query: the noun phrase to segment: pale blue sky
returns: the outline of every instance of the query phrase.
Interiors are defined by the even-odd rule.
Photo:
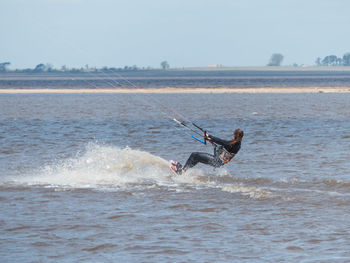
[[[167,60],[171,67],[206,66],[210,64],[221,64],[227,66],[262,66],[267,64],[272,53],[282,53],[285,57],[283,65],[294,63],[312,65],[318,56],[322,57],[332,54],[339,56],[350,51],[350,36],[349,32],[350,20],[350,1],[346,0],[123,0],[0,0],[0,62],[11,61],[11,68],[31,68],[40,63],[50,63],[59,69],[63,64],[69,67],[94,66],[121,67],[127,65],[159,67],[161,61]]]

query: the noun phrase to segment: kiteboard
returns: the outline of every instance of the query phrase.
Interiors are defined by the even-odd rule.
[[[179,172],[179,169],[181,169],[182,165],[178,162],[171,160],[170,159],[169,166],[171,171],[177,175],[180,175],[184,172],[183,171]]]

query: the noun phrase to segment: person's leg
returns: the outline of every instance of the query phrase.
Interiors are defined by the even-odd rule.
[[[191,154],[183,168],[184,172],[185,171],[188,169],[193,167],[200,162],[201,163],[210,165],[215,166],[215,160],[214,155],[211,155],[207,153],[206,153],[195,152]]]

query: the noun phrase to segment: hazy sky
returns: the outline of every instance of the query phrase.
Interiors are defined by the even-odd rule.
[[[345,0],[0,0],[0,62],[7,61],[11,62],[11,68],[32,68],[41,63],[50,63],[59,69],[63,64],[69,67],[94,66],[121,67],[127,65],[159,67],[161,61],[165,60],[173,67],[206,66],[210,64],[221,64],[225,66],[262,66],[267,64],[272,53],[282,53],[285,57],[283,65],[288,65],[293,63],[313,65],[316,58],[333,54],[339,56],[350,51],[350,0]]]

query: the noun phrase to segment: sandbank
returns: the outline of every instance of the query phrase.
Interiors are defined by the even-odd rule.
[[[350,87],[306,87],[296,88],[292,87],[280,88],[270,88],[266,87],[262,88],[180,88],[169,87],[165,88],[133,88],[127,89],[123,88],[119,89],[106,89],[102,88],[100,89],[0,89],[0,94],[103,94],[107,93],[116,94],[140,94],[145,93],[164,94],[181,93],[196,94],[200,93],[204,94],[221,93],[246,93],[250,94],[257,93],[350,93]]]

